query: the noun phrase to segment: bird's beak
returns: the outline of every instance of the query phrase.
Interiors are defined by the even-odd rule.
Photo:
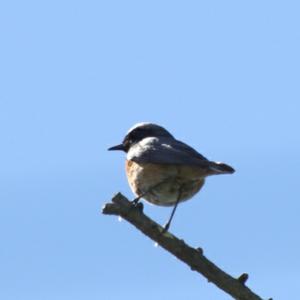
[[[109,148],[108,150],[110,151],[115,150],[125,151],[125,148],[123,144],[120,144]]]

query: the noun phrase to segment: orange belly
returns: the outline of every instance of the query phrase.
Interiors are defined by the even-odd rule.
[[[151,203],[163,206],[170,206],[175,204],[178,198],[180,202],[185,201],[191,198],[200,190],[204,183],[207,171],[198,167],[182,165],[154,164],[141,164],[131,161],[126,161],[126,171],[129,184],[132,190],[137,196],[141,196]]]

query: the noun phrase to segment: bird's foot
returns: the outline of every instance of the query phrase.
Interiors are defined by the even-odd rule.
[[[170,222],[167,222],[163,227],[163,229],[161,233],[163,234],[167,232],[168,231],[170,226]]]
[[[141,211],[143,211],[143,204],[140,202],[139,202],[141,198],[142,197],[139,197],[135,198],[135,199],[131,201],[131,205],[132,207],[137,209]]]
[[[138,197],[136,198],[131,201],[131,205],[135,207],[137,206],[141,198],[142,197]]]

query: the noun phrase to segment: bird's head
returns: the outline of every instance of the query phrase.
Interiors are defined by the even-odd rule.
[[[126,135],[121,144],[112,147],[107,150],[120,150],[126,152],[130,149],[130,147],[134,145],[139,142],[145,138],[150,137],[169,137],[173,138],[173,136],[164,128],[163,127],[156,124],[150,123],[139,123],[130,128]]]

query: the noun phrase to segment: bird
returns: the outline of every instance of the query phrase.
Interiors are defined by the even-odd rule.
[[[125,169],[129,185],[136,198],[132,201],[132,205],[136,206],[141,198],[152,204],[160,206],[173,206],[171,214],[163,229],[164,232],[169,230],[170,225],[178,205],[180,203],[190,199],[201,190],[205,182],[206,177],[213,175],[226,174],[232,174],[236,171],[226,163],[210,161],[190,146],[185,143],[178,140],[167,130],[163,127],[153,123],[143,122],[138,123],[131,127],[125,136],[121,144],[108,148],[109,151],[117,150],[124,151],[126,155]]]

